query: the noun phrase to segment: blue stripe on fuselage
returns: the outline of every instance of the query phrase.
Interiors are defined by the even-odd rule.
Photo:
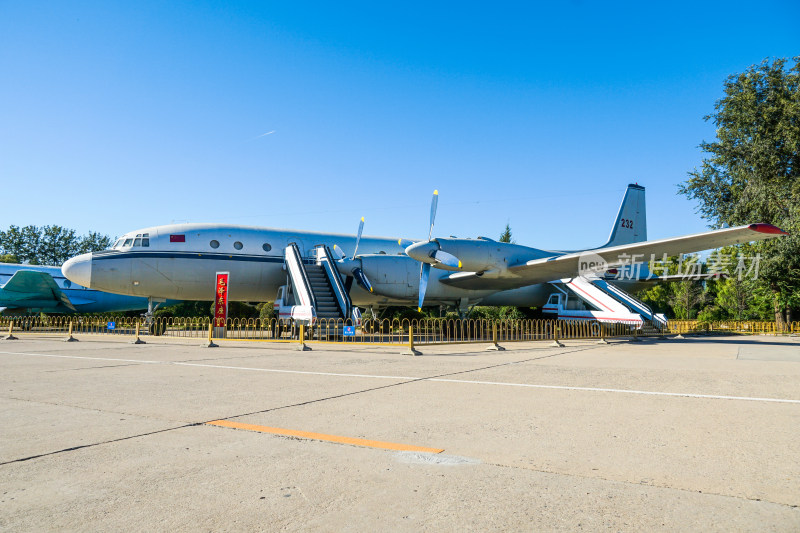
[[[169,251],[171,252],[158,251],[112,252],[105,251],[103,252],[97,252],[92,254],[92,260],[121,259],[137,258],[202,259],[227,260],[251,262],[278,263],[283,263],[285,259],[283,256],[263,256],[209,253]],[[304,259],[304,263],[311,264],[316,262],[314,259]]]

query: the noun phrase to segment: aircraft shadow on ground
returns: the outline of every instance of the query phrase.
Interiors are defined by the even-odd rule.
[[[800,338],[787,338],[788,342],[780,342],[756,339],[750,337],[734,338],[722,338],[713,336],[701,337],[688,336],[683,342],[707,343],[722,344],[746,344],[764,346],[770,346],[795,347],[800,345]],[[676,339],[671,338],[667,340],[674,342]],[[682,339],[677,339],[680,343]]]

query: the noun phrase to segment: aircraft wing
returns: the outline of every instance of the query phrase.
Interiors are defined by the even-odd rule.
[[[572,252],[562,255],[528,261],[524,263],[509,266],[507,270],[494,274],[488,271],[480,277],[477,273],[456,273],[440,278],[440,282],[457,287],[476,290],[505,290],[568,277],[573,277],[579,273],[579,261],[590,253],[592,257],[598,256],[606,261],[609,267],[620,266],[631,263],[631,256],[636,256],[636,262],[649,261],[652,254],[659,260],[664,254],[671,256],[760,240],[770,239],[787,233],[777,227],[767,224],[751,224],[748,225],[665,239],[641,242],[578,252]]]
[[[18,270],[0,290],[0,300],[9,307],[27,307],[30,302],[36,301],[35,307],[42,307],[41,302],[51,302],[54,309],[62,306],[71,311],[77,311],[69,299],[58,287],[52,277],[44,272]]]

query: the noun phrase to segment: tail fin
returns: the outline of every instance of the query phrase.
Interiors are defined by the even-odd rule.
[[[608,241],[603,247],[608,247],[647,241],[646,221],[645,188],[637,184],[629,184],[624,196]]]

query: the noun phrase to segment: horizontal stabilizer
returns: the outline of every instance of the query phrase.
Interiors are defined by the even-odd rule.
[[[44,301],[52,302],[54,307],[62,305],[71,311],[77,311],[69,299],[57,286],[52,276],[44,272],[18,270],[2,288],[0,298],[8,307],[25,307],[25,303],[32,301],[40,302]]]

